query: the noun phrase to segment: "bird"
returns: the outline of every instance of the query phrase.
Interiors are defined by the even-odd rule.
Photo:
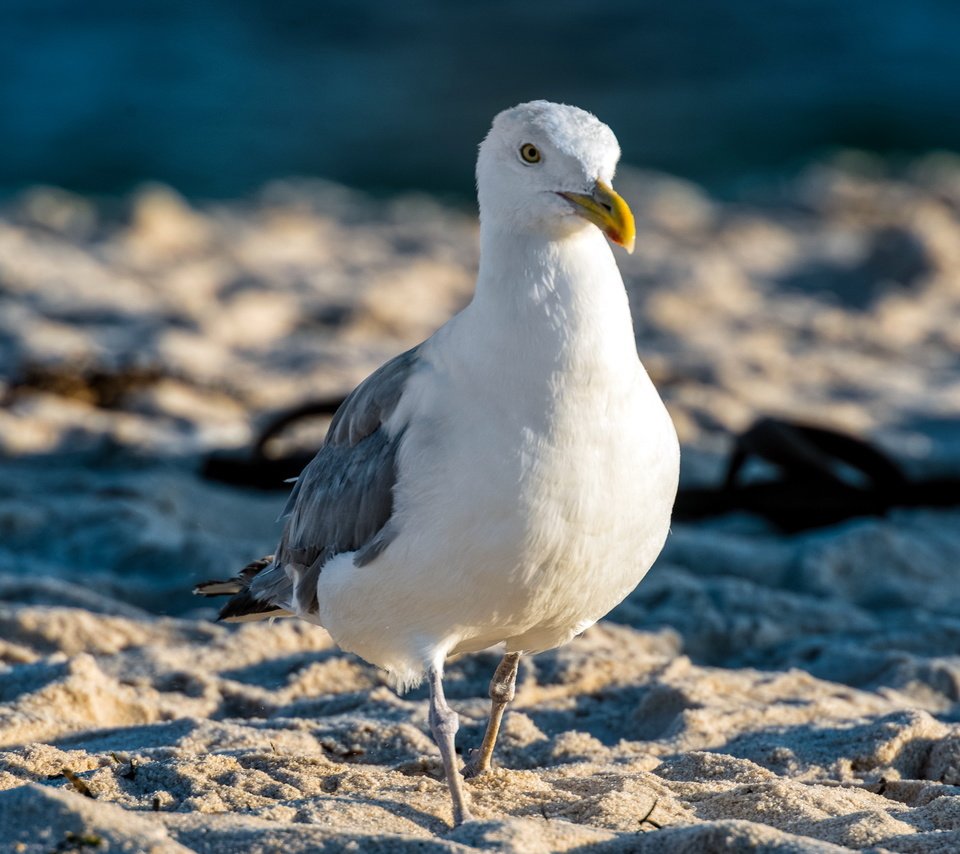
[[[219,618],[230,622],[292,615],[324,627],[340,647],[387,671],[400,691],[428,680],[429,725],[442,759],[455,826],[473,818],[463,779],[488,773],[505,708],[514,697],[520,657],[567,644],[615,607],[644,577],[665,544],[678,483],[680,451],[673,423],[639,357],[626,291],[610,243],[633,252],[637,228],[629,205],[611,188],[621,149],[612,130],[592,114],[574,106],[537,100],[499,112],[479,149],[476,171],[481,253],[472,301],[425,341],[388,361],[359,385],[336,411],[321,448],[296,481],[281,518],[286,522],[275,554],[253,562],[232,579],[200,584],[195,593],[231,596]],[[443,671],[449,657],[502,645],[506,651],[490,682],[491,712],[481,744],[462,773],[454,742],[460,719],[444,697]]]

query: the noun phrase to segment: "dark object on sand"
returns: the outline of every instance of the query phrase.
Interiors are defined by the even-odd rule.
[[[718,488],[681,488],[675,505],[674,519],[689,521],[740,511],[761,516],[786,534],[829,525],[857,516],[881,516],[894,507],[946,507],[960,504],[960,478],[909,479],[893,459],[866,441],[835,430],[772,418],[763,418],[736,438],[723,485]],[[776,467],[777,478],[740,483],[740,475],[751,456]]]
[[[763,418],[736,437],[723,484],[718,487],[680,487],[673,514],[677,521],[693,521],[734,512],[746,512],[760,516],[787,534],[838,523],[857,516],[881,516],[894,507],[943,507],[960,505],[960,478],[908,479],[898,464],[886,454],[864,440],[831,429],[773,418]],[[284,456],[269,456],[269,443],[294,422],[310,417],[332,416],[344,399],[332,398],[310,403],[277,416],[264,427],[250,452],[216,451],[204,460],[203,477],[239,486],[269,490],[289,489],[288,479],[296,478],[314,455],[314,451],[303,451]],[[777,468],[776,478],[741,482],[745,465],[753,457]]]
[[[214,451],[205,458],[201,473],[205,478],[239,486],[251,487],[264,490],[290,490],[289,480],[297,477],[315,455],[316,451],[302,451],[283,456],[272,456],[268,454],[269,443],[294,422],[308,418],[321,416],[332,417],[346,398],[338,397],[311,402],[276,416],[263,428],[250,451]]]

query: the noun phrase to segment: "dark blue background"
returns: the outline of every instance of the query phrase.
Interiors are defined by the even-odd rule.
[[[497,110],[534,96],[562,100],[590,108],[616,129],[628,162],[671,170],[721,188],[748,175],[784,173],[833,146],[855,146],[887,153],[909,153],[935,148],[960,149],[960,1],[943,0],[556,0],[552,2],[495,2],[224,0],[5,0],[0,11],[0,194],[40,181],[100,193],[120,192],[145,179],[163,180],[194,196],[243,194],[273,176],[319,175],[376,190],[416,187],[469,195],[475,146]]]

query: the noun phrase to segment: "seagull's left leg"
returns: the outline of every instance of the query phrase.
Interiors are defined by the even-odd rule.
[[[485,773],[490,770],[492,757],[505,708],[514,698],[520,653],[505,653],[490,683],[489,692],[492,702],[489,720],[480,749],[475,752],[464,775],[471,778]]]
[[[454,824],[457,826],[473,818],[468,807],[463,782],[455,750],[455,742],[454,738],[459,726],[458,716],[446,703],[442,685],[442,667],[432,666],[428,672],[430,696],[429,722],[433,736],[440,750],[447,782],[452,797]]]

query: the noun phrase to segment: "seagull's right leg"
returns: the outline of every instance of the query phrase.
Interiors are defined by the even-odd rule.
[[[456,755],[454,738],[459,726],[458,716],[446,703],[442,685],[442,668],[433,665],[428,672],[430,696],[429,722],[433,736],[440,750],[446,778],[452,799],[454,824],[457,826],[473,818],[468,807],[458,760]]]
[[[496,670],[489,687],[489,695],[492,701],[491,712],[481,747],[472,758],[465,772],[468,778],[478,776],[490,770],[493,753],[506,705],[515,698],[515,686],[519,663],[520,653],[507,653]]]

